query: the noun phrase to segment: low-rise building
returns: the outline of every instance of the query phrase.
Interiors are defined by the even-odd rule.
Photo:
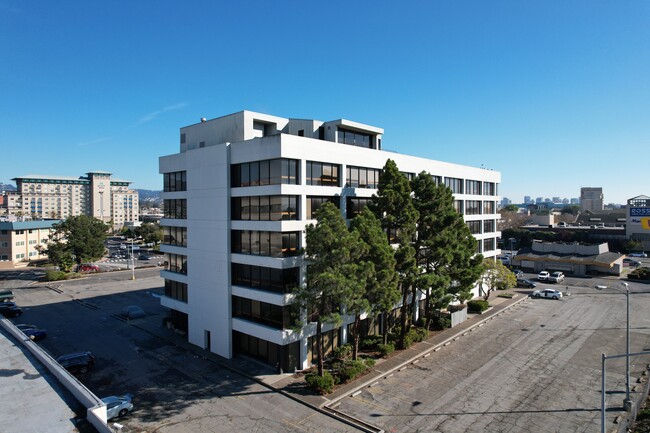
[[[620,275],[623,269],[623,261],[625,255],[609,251],[608,243],[594,244],[586,244],[577,242],[565,243],[534,241],[530,247],[522,247],[512,259],[512,266],[537,272],[547,270],[564,272],[576,276],[584,276],[593,273]]]
[[[61,220],[42,220],[38,221],[10,222],[0,222],[0,269],[9,269],[26,265],[31,261],[47,259],[47,255],[42,252],[41,248],[44,248],[52,231],[52,226]]]

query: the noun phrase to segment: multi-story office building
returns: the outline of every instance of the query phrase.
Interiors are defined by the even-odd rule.
[[[596,211],[600,211],[604,209],[604,197],[602,187],[582,187],[580,191],[580,203],[581,211],[589,210]]]
[[[130,181],[111,178],[111,173],[95,171],[79,177],[30,175],[14,178],[18,187],[16,192],[7,194],[9,214],[29,216],[39,219],[48,218],[57,218],[64,219],[70,216],[89,215],[108,223],[112,222],[113,228],[120,228],[127,222],[134,222],[139,220],[139,213],[138,192],[129,188]]]
[[[160,157],[159,168],[164,180],[163,244],[160,249],[166,254],[165,270],[160,272],[165,281],[165,294],[160,301],[172,311],[170,325],[186,332],[190,342],[227,358],[242,352],[287,370],[302,369],[311,366],[315,328],[308,325],[297,332],[292,326],[294,313],[292,289],[305,281],[306,267],[300,252],[305,246],[305,226],[315,221],[315,212],[323,202],[334,202],[346,218],[353,218],[371,199],[376,190],[381,171],[389,157],[408,178],[422,171],[430,173],[435,180],[450,187],[455,197],[455,205],[477,240],[477,252],[489,257],[497,255],[498,186],[501,178],[500,172],[382,151],[382,129],[342,119],[327,122],[283,118],[246,111],[184,127],[180,131],[180,153]],[[346,318],[341,328],[324,327],[326,346],[330,348],[347,341],[347,326],[353,318]]]
[[[45,221],[10,222],[0,221],[0,269],[13,268],[34,260],[46,259],[47,255],[43,254],[39,246],[43,247],[46,245],[54,224],[60,222],[59,220],[49,220]]]

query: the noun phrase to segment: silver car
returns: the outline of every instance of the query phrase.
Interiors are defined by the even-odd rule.
[[[117,417],[122,417],[124,416],[133,410],[132,397],[129,393],[121,396],[111,396],[105,397],[101,399],[104,404],[106,404],[107,414],[107,420]]]

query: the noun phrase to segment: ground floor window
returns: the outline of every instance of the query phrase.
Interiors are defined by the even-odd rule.
[[[299,368],[300,348],[300,343],[297,342],[282,346],[238,331],[233,331],[233,351],[237,354],[241,354],[253,357],[284,372],[292,372]]]

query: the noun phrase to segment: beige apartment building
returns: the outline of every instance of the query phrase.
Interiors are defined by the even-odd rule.
[[[13,178],[17,186],[17,191],[6,193],[7,215],[26,216],[36,219],[62,219],[83,214],[92,216],[108,224],[112,224],[113,229],[119,229],[128,222],[135,222],[139,220],[139,203],[137,191],[129,189],[130,181],[111,178],[111,173],[99,171],[92,171],[81,177],[58,176],[30,175]]]
[[[48,257],[39,251],[39,245],[45,247],[46,244],[52,230],[52,226],[61,220],[42,220],[40,221],[8,222],[0,222],[0,269],[10,269],[24,265],[31,261],[45,259]]]

